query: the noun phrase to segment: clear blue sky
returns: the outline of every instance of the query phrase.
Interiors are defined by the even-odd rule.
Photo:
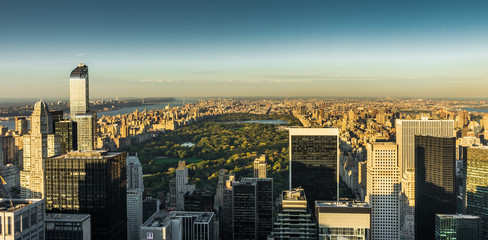
[[[2,97],[53,97],[66,98],[69,93],[69,73],[80,61],[89,65],[91,97],[194,96],[392,96],[415,97],[487,97],[488,81],[488,1],[414,0],[410,1],[342,0],[331,1],[239,0],[208,1],[204,0],[148,1],[46,1],[0,0],[0,91]]]

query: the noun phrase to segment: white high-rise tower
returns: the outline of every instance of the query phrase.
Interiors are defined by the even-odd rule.
[[[20,174],[21,182],[21,198],[44,198],[44,159],[59,154],[60,145],[59,136],[53,134],[52,123],[52,118],[46,103],[40,99],[34,106],[34,110],[31,117],[31,130],[30,135],[25,135],[23,141],[24,141],[23,160],[23,170]]]
[[[367,161],[367,191],[366,200],[372,207],[371,219],[372,233],[372,239],[385,240],[398,240],[400,231],[400,187],[400,174],[398,166],[397,153],[398,148],[396,144],[391,142],[382,142],[380,143],[368,144],[367,149],[368,156]]]
[[[71,119],[75,119],[75,114],[86,114],[89,110],[89,86],[88,67],[83,63],[79,63],[78,67],[77,67],[71,72],[70,79],[70,113]]]
[[[143,181],[142,166],[137,156],[128,156],[127,159],[127,220],[127,232],[128,240],[136,240],[140,239],[140,227],[143,223],[143,194],[144,188]]]

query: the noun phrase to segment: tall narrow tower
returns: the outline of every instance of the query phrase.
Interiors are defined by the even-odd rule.
[[[31,134],[24,136],[23,169],[20,174],[21,182],[21,198],[44,198],[44,160],[59,153],[59,137],[53,134],[52,123],[52,118],[46,103],[41,100],[34,105],[34,110],[31,117]]]
[[[88,67],[83,63],[79,63],[77,67],[71,72],[70,79],[70,117],[74,120],[76,114],[86,114],[89,110],[89,86]]]

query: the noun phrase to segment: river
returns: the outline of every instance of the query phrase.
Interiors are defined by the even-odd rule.
[[[101,111],[97,112],[97,115],[99,119],[103,116],[112,116],[121,115],[134,112],[136,109],[141,112],[145,109],[149,110],[156,109],[162,109],[169,105],[171,107],[175,107],[182,106],[183,104],[183,99],[176,99],[175,101],[171,102],[165,102],[151,105],[147,105],[134,107],[128,107],[115,110],[107,111]],[[9,129],[15,130],[15,121],[3,121],[5,122],[0,122],[0,126],[1,125],[8,128]],[[192,103],[196,103],[200,100],[198,99],[185,99],[185,104]]]

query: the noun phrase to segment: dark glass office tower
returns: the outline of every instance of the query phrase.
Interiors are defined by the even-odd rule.
[[[481,239],[480,236],[481,219],[477,216],[456,214],[455,215],[445,214],[436,214],[435,219],[435,240],[477,240]]]
[[[456,144],[455,138],[444,137],[422,136],[417,135],[415,138],[415,202],[415,234],[417,240],[430,240],[435,238],[435,214],[453,214],[457,211],[455,202],[456,198],[455,192],[456,184],[455,164]]]
[[[307,194],[307,198],[310,208],[313,208],[315,200],[337,200],[338,196],[338,185],[339,180],[337,168],[338,164],[338,128],[291,128],[289,132],[290,166],[290,188],[294,188],[301,187]]]
[[[126,171],[126,162],[127,154],[102,151],[79,152],[75,151],[67,154],[51,158],[45,159],[45,185],[46,211],[49,213],[64,213],[91,214],[92,234],[94,240],[118,240],[127,238]]]
[[[258,221],[257,216],[257,191],[256,182],[245,182],[243,183],[237,182],[233,184],[233,239],[248,240],[256,240],[258,235],[257,232]]]
[[[77,123],[71,120],[67,120],[65,121],[60,121],[55,123],[55,134],[59,135],[60,137],[60,152],[61,154],[65,154],[71,151],[77,150]]]
[[[257,190],[257,229],[258,239],[262,239],[266,240],[268,235],[270,235],[273,229],[273,207],[274,202],[273,195],[273,178],[244,178],[240,181],[243,183],[250,183],[255,182]]]

